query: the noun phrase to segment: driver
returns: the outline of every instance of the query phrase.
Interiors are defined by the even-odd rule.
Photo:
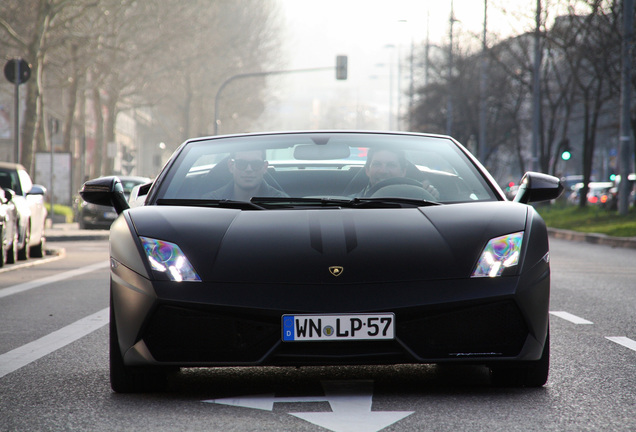
[[[383,148],[369,148],[367,159],[365,166],[365,171],[369,180],[368,185],[355,196],[360,197],[367,197],[369,191],[373,186],[381,181],[397,177],[405,177],[406,173],[407,160],[403,152],[398,150]]]
[[[268,163],[265,159],[265,151],[256,150],[254,151],[242,151],[233,153],[228,161],[228,168],[233,177],[232,181],[220,188],[206,195],[205,198],[212,199],[227,199],[245,201],[249,201],[253,196],[264,197],[287,197],[287,195],[279,190],[269,185],[263,178],[268,169]]]

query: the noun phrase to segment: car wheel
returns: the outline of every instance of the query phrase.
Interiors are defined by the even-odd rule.
[[[111,298],[110,311],[110,332],[109,339],[110,351],[109,355],[111,388],[116,392],[121,393],[156,392],[165,390],[167,386],[167,381],[168,369],[164,369],[157,367],[131,367],[124,364],[123,359],[118,340],[117,326],[115,321],[113,303]]]
[[[44,257],[45,249],[45,239],[44,237],[40,237],[40,242],[36,245],[31,247],[30,250],[30,256],[33,257],[40,258]]]
[[[540,387],[546,384],[548,378],[550,350],[549,346],[550,342],[550,335],[548,331],[541,358],[537,361],[525,363],[519,366],[504,365],[490,366],[491,380],[494,385],[504,387]]]
[[[0,225],[0,267],[3,267],[7,260],[7,257],[6,252],[2,243],[3,231],[4,227]]]
[[[18,229],[17,224],[14,230],[14,234],[11,247],[8,251],[6,258],[7,263],[12,264],[16,262],[18,258],[18,240],[19,242],[18,233]]]
[[[28,223],[27,226],[25,234],[23,247],[18,250],[18,259],[21,260],[25,260],[29,258],[30,254],[30,249],[29,245],[30,239],[30,223]]]

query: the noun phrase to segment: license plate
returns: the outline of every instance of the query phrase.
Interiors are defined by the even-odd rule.
[[[394,339],[395,335],[394,325],[395,317],[393,313],[382,313],[378,314],[328,315],[282,315],[282,340],[286,342],[303,341],[363,340],[387,340]]]

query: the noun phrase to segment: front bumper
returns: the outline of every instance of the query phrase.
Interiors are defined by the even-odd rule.
[[[500,361],[532,361],[540,358],[548,328],[549,282],[549,266],[541,262],[520,277],[487,278],[417,282],[397,282],[393,284],[277,286],[261,284],[151,282],[120,264],[112,267],[111,287],[120,347],[127,365],[227,366],[232,365],[326,365],[460,362],[489,363]],[[371,312],[394,312],[396,321],[396,339],[391,341],[281,342],[281,317],[285,314],[326,313],[366,313]]]

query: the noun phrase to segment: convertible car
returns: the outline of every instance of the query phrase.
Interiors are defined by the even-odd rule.
[[[153,182],[136,188],[128,201],[116,176],[88,181],[79,193],[86,202],[113,206],[119,215],[110,229],[110,366],[111,386],[115,392],[157,391],[166,387],[168,375],[181,367],[347,365],[466,363],[488,366],[494,385],[538,387],[546,383],[549,367],[549,338],[550,254],[545,223],[529,203],[557,198],[563,189],[558,178],[531,171],[523,176],[517,196],[510,202],[483,166],[463,146],[450,137],[409,133],[315,131],[218,136],[189,140],[180,146]]]

